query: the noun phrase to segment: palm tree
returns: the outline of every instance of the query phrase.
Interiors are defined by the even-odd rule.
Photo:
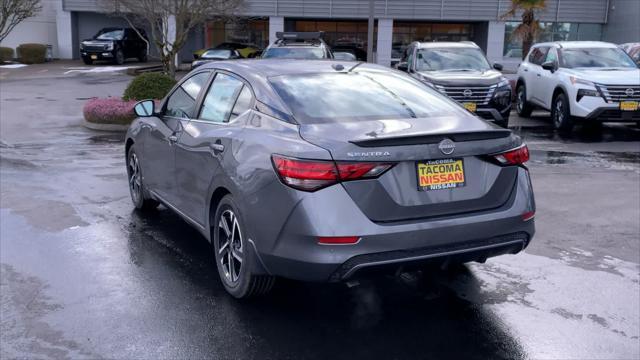
[[[538,21],[535,17],[535,11],[544,9],[546,6],[546,0],[511,0],[511,6],[509,10],[502,15],[502,19],[514,17],[519,11],[522,11],[522,22],[514,30],[511,36],[513,36],[522,40],[522,56],[523,60],[528,53],[536,37],[540,30],[540,26]]]

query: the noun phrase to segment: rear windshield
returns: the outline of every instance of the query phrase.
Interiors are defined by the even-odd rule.
[[[565,48],[560,50],[561,56],[561,66],[567,68],[615,68],[619,67],[624,68],[636,68],[637,66],[629,56],[622,50],[618,48]]]
[[[201,55],[201,58],[208,59],[226,59],[230,57],[231,55],[231,50],[217,49],[213,49],[215,50],[209,50],[205,52]]]
[[[270,82],[284,102],[290,107],[297,121],[304,124],[342,122],[362,120],[396,119],[467,114],[460,106],[446,97],[405,75],[367,71],[335,73],[308,75],[284,75],[270,78]]]
[[[324,50],[321,48],[315,47],[317,48],[270,48],[263,54],[262,58],[274,58],[297,59],[321,59],[325,58]]]

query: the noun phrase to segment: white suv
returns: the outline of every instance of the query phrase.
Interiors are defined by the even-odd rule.
[[[570,131],[577,120],[597,124],[604,122],[627,122],[634,121],[640,123],[640,69],[628,55],[614,44],[599,42],[576,41],[566,42],[541,43],[533,46],[524,62],[518,67],[518,78],[516,86],[516,110],[520,116],[527,117],[536,106],[550,111],[554,126],[559,130]]]

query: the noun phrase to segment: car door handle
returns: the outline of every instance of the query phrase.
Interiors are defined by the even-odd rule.
[[[219,153],[224,151],[225,147],[220,143],[215,143],[210,145],[211,149],[215,152],[213,153]]]
[[[535,74],[538,76],[536,77],[541,77],[541,74],[539,73]]]
[[[523,70],[526,72],[530,71],[526,68]]]

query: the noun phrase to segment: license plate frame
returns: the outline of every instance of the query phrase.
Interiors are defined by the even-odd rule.
[[[637,111],[640,107],[639,102],[637,101],[621,101],[619,104],[619,109],[622,111]]]
[[[448,158],[446,159],[416,161],[415,165],[416,169],[416,178],[418,191],[430,191],[452,189],[458,188],[466,186],[467,182],[464,166],[464,158]],[[441,175],[447,176],[447,181],[443,181]],[[453,168],[446,168],[448,164]],[[430,171],[426,169],[431,169]]]
[[[477,111],[477,104],[474,102],[463,102],[462,105],[466,110],[471,112],[474,113]]]

